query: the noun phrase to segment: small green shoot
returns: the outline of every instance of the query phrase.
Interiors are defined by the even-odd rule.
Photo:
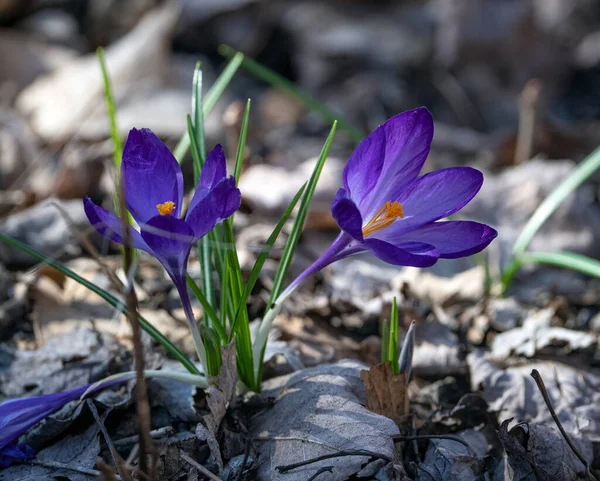
[[[398,333],[399,329],[399,320],[396,296],[394,296],[392,304],[390,319],[388,356],[388,360],[391,362],[392,370],[395,375],[399,375],[399,337]]]

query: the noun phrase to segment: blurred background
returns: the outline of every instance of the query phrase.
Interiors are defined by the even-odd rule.
[[[0,0],[0,230],[64,261],[80,256],[83,248],[76,232],[90,232],[79,200],[86,194],[110,208],[113,185],[111,166],[112,148],[96,48],[103,45],[117,103],[119,129],[124,139],[131,127],[149,127],[173,148],[186,128],[186,114],[190,112],[193,68],[201,60],[206,91],[228,61],[217,50],[222,43],[241,51],[289,79],[365,134],[398,112],[425,104],[435,119],[435,137],[426,170],[469,164],[486,172],[486,182],[480,194],[460,215],[493,225],[501,234],[488,251],[491,269],[498,272],[520,230],[542,200],[600,143],[600,91],[600,3],[593,0],[546,0],[314,1],[190,0],[178,2],[150,0]],[[230,159],[235,151],[245,99],[253,99],[247,153],[240,186],[244,197],[240,243],[259,245],[265,239],[259,223],[272,224],[310,172],[331,125],[294,98],[240,69],[206,122],[208,146],[223,142]],[[532,249],[573,251],[597,257],[600,220],[598,176],[571,196],[534,239]],[[316,196],[304,239],[314,243],[304,254],[313,259],[337,228],[328,211],[347,158],[356,144],[340,129]],[[579,296],[597,286],[575,273],[545,270],[540,286]],[[34,264],[26,255],[0,245],[0,261],[10,269]],[[435,270],[447,276],[475,264],[473,260],[441,262]],[[183,165],[191,173],[190,161]]]

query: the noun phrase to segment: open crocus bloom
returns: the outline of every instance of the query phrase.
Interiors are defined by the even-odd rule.
[[[308,275],[335,261],[357,253],[369,251],[377,257],[391,264],[406,266],[429,267],[441,258],[456,258],[468,256],[483,250],[498,234],[494,229],[484,224],[468,221],[438,221],[455,213],[467,204],[479,190],[483,182],[483,173],[469,167],[447,168],[418,176],[428,155],[433,135],[433,120],[428,110],[422,107],[398,114],[380,126],[361,142],[350,158],[343,172],[343,186],[337,193],[332,204],[332,214],[342,231],[326,252],[290,285],[287,291],[291,291]]]
[[[228,217],[240,206],[241,196],[233,177],[227,177],[225,159],[222,147],[218,145],[209,153],[202,169],[198,185],[185,217],[181,219],[184,190],[183,176],[178,162],[166,146],[148,129],[131,129],[123,153],[121,176],[127,208],[139,226],[140,231],[130,228],[130,237],[133,247],[146,251],[153,255],[162,263],[178,290],[198,348],[201,341],[191,308],[186,285],[186,274],[188,258],[193,245],[219,222]],[[100,234],[118,243],[123,243],[122,221],[115,215],[93,203],[89,198],[84,198],[84,209],[90,222]]]

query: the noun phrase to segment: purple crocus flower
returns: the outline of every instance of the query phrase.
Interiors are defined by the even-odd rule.
[[[163,265],[179,292],[184,310],[188,318],[197,349],[203,350],[201,339],[192,311],[186,286],[186,274],[188,258],[193,245],[219,222],[231,216],[240,206],[241,196],[233,177],[227,177],[225,157],[222,148],[219,144],[209,153],[202,169],[198,185],[185,217],[181,219],[184,189],[183,176],[178,162],[166,146],[148,129],[131,129],[122,156],[121,178],[127,207],[140,228],[139,232],[130,227],[130,237],[134,247],[153,254]],[[89,198],[84,198],[85,212],[90,222],[100,234],[118,243],[123,244],[122,222],[117,216],[94,204]],[[202,362],[205,354],[198,352]]]
[[[497,232],[487,225],[470,221],[438,221],[457,212],[473,198],[483,183],[483,173],[470,167],[452,167],[418,176],[428,155],[433,135],[433,120],[428,110],[422,107],[398,114],[377,128],[360,143],[350,158],[343,172],[343,187],[337,192],[332,205],[332,214],[342,231],[322,256],[290,285],[282,297],[289,293],[307,276],[338,260],[357,253],[370,252],[387,263],[404,266],[430,267],[440,258],[458,258],[468,256],[481,251],[497,236]]]
[[[81,397],[93,384],[88,384],[71,390],[56,393],[32,397],[11,399],[0,404],[0,467],[8,467],[14,459],[30,459],[36,454],[30,447],[17,443],[18,438],[36,424],[46,417],[59,409],[66,404]],[[100,390],[128,379],[120,378],[110,380],[94,386],[90,393]]]

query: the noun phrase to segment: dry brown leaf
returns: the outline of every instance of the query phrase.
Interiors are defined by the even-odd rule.
[[[396,375],[393,373],[390,361],[373,367],[368,370],[361,371],[360,376],[365,385],[367,394],[367,405],[370,411],[387,417],[391,419],[398,425],[400,425],[404,416],[408,413],[408,401],[406,375],[403,373]]]
[[[209,376],[209,386],[206,391],[207,397],[207,404],[212,414],[204,416],[204,420],[208,429],[214,433],[217,432],[230,404],[234,398],[236,390],[237,380],[236,351],[235,341],[221,349],[222,357],[222,365],[220,370],[218,376]]]

